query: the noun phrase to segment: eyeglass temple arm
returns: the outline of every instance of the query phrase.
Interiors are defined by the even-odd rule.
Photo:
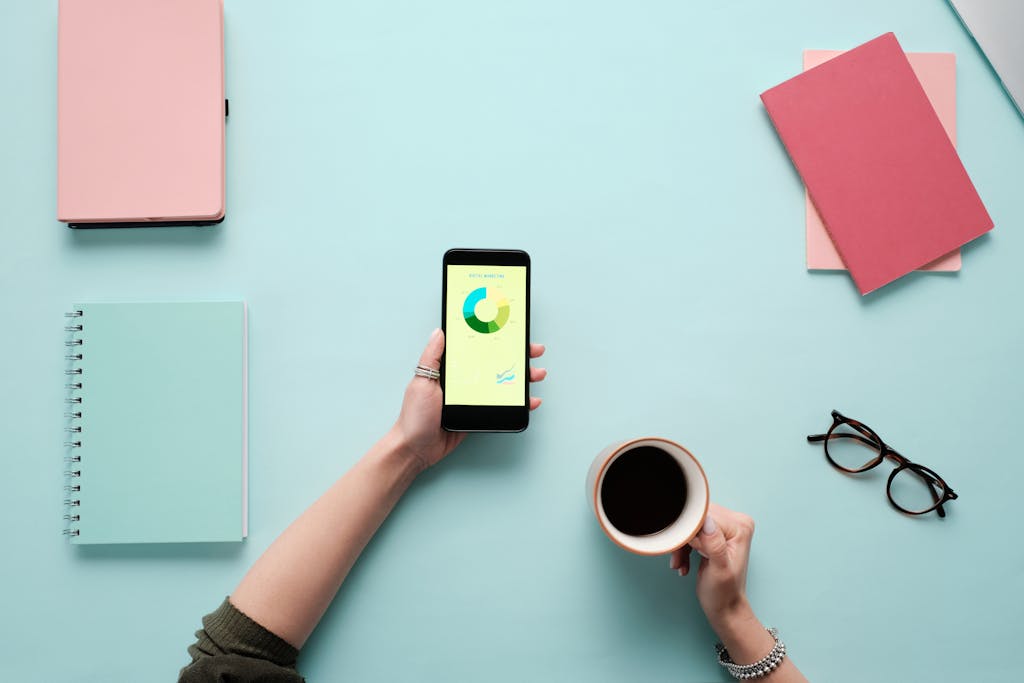
[[[858,434],[846,432],[834,432],[830,434],[807,435],[807,441],[810,443],[820,442],[833,439],[844,438],[849,438],[854,439],[872,448],[879,448],[878,444],[871,440]]]
[[[941,518],[945,518],[946,514],[942,505],[940,502],[941,498],[936,491],[936,486],[938,482],[934,480],[931,476],[926,473],[920,473],[924,475],[924,479],[927,485],[934,502],[937,504],[935,510]]]

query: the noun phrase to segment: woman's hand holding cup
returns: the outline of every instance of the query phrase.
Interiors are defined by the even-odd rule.
[[[712,503],[701,532],[691,540],[689,544],[672,553],[669,565],[685,577],[691,569],[691,550],[696,551],[701,557],[697,570],[696,591],[698,599],[710,625],[737,662],[756,661],[772,648],[774,640],[757,619],[747,599],[746,580],[750,548],[754,530],[754,520],[749,516]]]

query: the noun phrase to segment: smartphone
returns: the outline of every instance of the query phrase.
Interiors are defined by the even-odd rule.
[[[530,258],[524,250],[451,249],[445,253],[443,259],[442,326],[446,341],[440,369],[440,381],[443,391],[442,428],[448,431],[517,432],[527,429],[529,418],[529,332],[530,308]]]

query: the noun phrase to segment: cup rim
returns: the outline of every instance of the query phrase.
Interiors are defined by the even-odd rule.
[[[622,549],[635,554],[647,556],[655,556],[664,555],[675,551],[689,543],[700,531],[708,512],[710,501],[709,487],[706,473],[699,461],[686,447],[670,439],[654,436],[646,436],[631,439],[621,443],[607,455],[597,471],[593,488],[591,492],[593,508],[597,520],[606,536]],[[598,497],[601,482],[605,472],[611,461],[638,442],[652,441],[661,442],[677,448],[688,456],[700,472],[705,491],[704,500],[704,509],[700,518],[703,522],[694,531],[681,542],[667,550],[650,551],[628,546],[619,541],[609,530],[601,516]]]

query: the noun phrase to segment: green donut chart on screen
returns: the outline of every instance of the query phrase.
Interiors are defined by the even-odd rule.
[[[468,294],[463,305],[463,316],[468,326],[475,331],[485,334],[497,332],[508,322],[510,315],[510,308],[508,300],[501,291],[484,287],[479,287]]]

